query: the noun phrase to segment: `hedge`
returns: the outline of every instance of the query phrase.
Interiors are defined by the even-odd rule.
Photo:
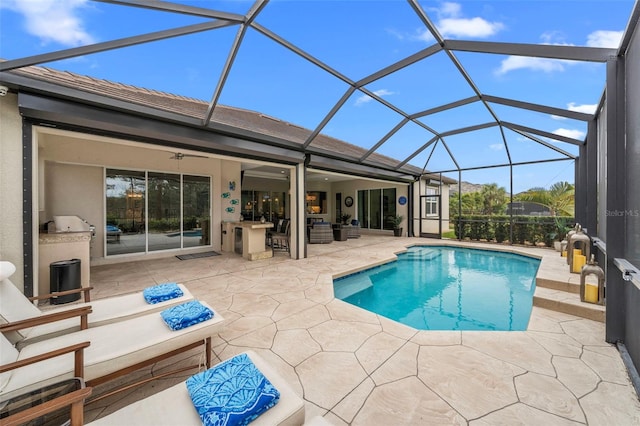
[[[500,243],[509,242],[510,234],[510,215],[466,215],[461,217],[453,216],[452,221],[456,238],[463,239],[494,241]],[[547,246],[551,247],[558,229],[556,221],[561,220],[571,226],[575,223],[574,217],[526,216],[513,216],[513,244],[536,244],[542,242]]]

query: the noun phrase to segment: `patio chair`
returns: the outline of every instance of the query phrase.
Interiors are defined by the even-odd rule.
[[[5,399],[0,400],[0,424],[7,426],[63,424],[69,426],[82,426],[84,422],[84,402],[92,394],[92,388],[85,386],[82,379],[76,377],[67,380],[40,388],[27,391],[19,391],[12,394],[5,394]]]
[[[281,227],[282,232],[275,232],[271,234],[271,246],[273,250],[281,249],[288,252],[290,249],[290,221],[286,219],[284,221],[282,229]]]
[[[77,289],[70,292],[83,292],[85,296],[85,302],[56,307],[43,312],[32,304],[30,300],[49,298],[50,295],[28,298],[8,279],[15,271],[15,267],[11,262],[0,261],[0,322],[6,322],[17,323],[24,320],[32,320],[39,318],[40,322],[32,322],[33,326],[7,334],[10,340],[20,347],[50,337],[115,322],[134,317],[162,310],[173,305],[186,302],[194,298],[185,285],[177,284],[183,295],[153,304],[147,303],[141,292],[131,293],[124,295],[90,301],[89,288]],[[5,332],[2,324],[0,324],[0,331]],[[60,292],[59,294],[65,294],[69,292]]]
[[[315,222],[309,231],[309,244],[317,244],[333,243],[333,233],[331,223],[327,222]]]
[[[199,426],[203,423],[192,401],[186,383],[182,382],[167,389],[126,406],[115,412],[90,423],[86,426],[119,425],[129,424],[134,425],[149,425],[160,426],[164,425]],[[250,425],[302,425],[305,417],[304,401],[295,392],[282,376],[277,373],[267,362],[252,351],[244,352],[258,369],[271,383],[280,394],[279,401],[252,421]]]
[[[347,232],[347,238],[360,238],[361,235],[359,221],[355,219],[353,221],[352,219],[350,226],[346,226]]]
[[[223,326],[224,318],[204,302],[197,306],[211,310],[214,317],[173,331],[163,319],[163,313],[157,312],[121,321],[45,339],[19,348],[14,346],[4,335],[0,335],[0,353],[2,364],[0,368],[0,401],[5,393],[30,387],[40,387],[76,376],[83,378],[89,387],[95,386],[125,375],[200,346],[205,345],[205,362],[207,367],[211,367],[211,339]],[[74,368],[71,353],[65,353],[58,357],[45,359],[36,365],[31,364],[28,360],[45,358],[50,354],[79,347],[83,345],[89,345],[77,356]],[[18,324],[5,324],[7,330],[12,331],[17,328],[30,326],[29,319]],[[187,366],[162,374],[154,374],[154,379],[192,368],[194,366]],[[187,303],[195,304],[195,300]]]

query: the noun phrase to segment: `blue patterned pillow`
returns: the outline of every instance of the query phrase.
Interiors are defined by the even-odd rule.
[[[214,315],[213,311],[199,302],[195,300],[167,308],[161,312],[161,316],[167,325],[173,330],[179,330],[199,323],[211,319]]]
[[[183,296],[183,292],[180,288],[174,281],[170,283],[165,283],[152,286],[145,288],[142,293],[147,303],[151,304],[155,304],[164,301]]]
[[[205,426],[219,426],[246,425],[273,406],[279,401],[280,394],[254,364],[246,354],[240,354],[210,369],[192,376],[185,382],[193,403],[202,421]]]

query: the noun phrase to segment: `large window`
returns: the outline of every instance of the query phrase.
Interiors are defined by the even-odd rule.
[[[106,255],[113,255],[184,248],[210,244],[210,178],[206,177],[164,173],[107,169],[106,174],[106,221],[105,234],[107,245]]]
[[[389,230],[393,229],[393,225],[390,219],[396,215],[396,188],[386,188],[384,189],[379,189],[359,190],[357,195],[358,199],[358,217],[361,227],[371,229],[380,229]]]
[[[275,222],[279,219],[284,219],[286,216],[286,193],[282,192],[260,191],[243,190],[241,193],[242,213],[243,220],[256,221],[263,217],[270,222]]]
[[[438,205],[439,197],[437,188],[427,187],[426,190],[426,194],[427,196],[423,198],[424,205],[423,210],[424,217],[437,217],[439,213],[438,210]]]
[[[306,206],[306,210],[308,214],[327,214],[329,213],[327,205],[327,193],[319,191],[311,191],[306,193],[306,199],[305,197]]]

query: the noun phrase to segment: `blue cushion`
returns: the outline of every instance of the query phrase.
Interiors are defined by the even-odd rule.
[[[151,304],[155,304],[164,301],[183,296],[183,292],[180,288],[174,281],[170,283],[165,283],[145,288],[142,293],[147,303]]]
[[[161,312],[161,316],[167,325],[173,330],[179,330],[199,323],[211,319],[214,315],[213,311],[196,300],[194,300],[168,308]]]
[[[202,421],[205,426],[217,426],[246,425],[278,402],[280,395],[278,391],[260,371],[246,354],[240,354],[208,370],[194,375],[185,382],[193,403]]]

